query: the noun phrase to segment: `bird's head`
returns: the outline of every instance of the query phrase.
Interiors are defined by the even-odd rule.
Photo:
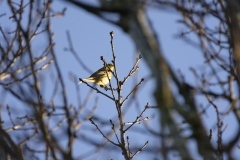
[[[109,64],[106,65],[112,70],[114,69],[114,65],[109,63]]]

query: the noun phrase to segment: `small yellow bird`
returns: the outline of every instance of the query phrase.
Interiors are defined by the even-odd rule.
[[[110,64],[109,65],[108,63],[106,68],[105,66],[101,68],[95,72],[88,78],[82,79],[84,82],[90,82],[96,84],[100,86],[104,86],[109,83],[109,81],[112,77],[112,72],[110,72],[114,69],[114,65]],[[81,79],[78,84],[81,84],[82,83]],[[109,69],[110,67],[111,71]]]

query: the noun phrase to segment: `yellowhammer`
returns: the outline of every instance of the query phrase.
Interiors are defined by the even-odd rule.
[[[105,66],[101,68],[95,72],[88,78],[82,79],[84,82],[90,82],[96,84],[100,86],[104,86],[109,83],[108,77],[110,80],[112,77],[112,73],[109,69],[109,67],[112,71],[114,69],[114,65],[110,64],[109,65],[108,63],[106,68]],[[81,84],[82,83],[81,79],[78,84]]]

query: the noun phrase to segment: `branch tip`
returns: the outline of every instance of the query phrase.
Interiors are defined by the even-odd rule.
[[[112,30],[110,33],[111,38],[113,38],[114,34],[114,32]]]

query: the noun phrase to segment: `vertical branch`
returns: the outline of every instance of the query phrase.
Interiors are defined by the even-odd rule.
[[[214,105],[215,111],[216,109],[217,121],[217,131],[218,129],[217,134],[218,142],[217,140],[218,147],[217,151],[219,159],[222,160],[223,158],[222,143],[222,129],[221,131],[223,123],[222,122],[220,119],[219,111],[218,110],[218,106],[214,104],[208,95],[206,95],[206,97],[209,102],[213,107]],[[211,129],[210,131],[210,135],[209,139],[211,139],[212,131]]]
[[[240,41],[240,26],[239,21],[240,23],[240,17],[238,16],[240,13],[240,5],[239,1],[231,0],[226,0],[227,5],[227,9],[225,11],[224,9],[226,18],[230,30],[231,38],[229,40],[233,49],[233,53],[235,62],[235,76],[237,80],[238,84],[240,84],[240,45],[239,47]],[[240,91],[240,87],[238,91],[239,93]]]
[[[52,46],[50,49],[50,52],[55,62],[54,63],[57,73],[58,77],[60,82],[62,95],[61,95],[63,100],[63,104],[65,112],[67,119],[68,125],[67,129],[68,139],[68,152],[67,150],[66,155],[63,151],[62,153],[64,157],[64,158],[68,159],[72,159],[72,147],[75,138],[73,133],[72,132],[71,128],[72,124],[71,114],[70,114],[68,106],[67,97],[65,86],[62,75],[60,71],[59,65],[57,61],[57,59],[55,55],[55,52]],[[53,34],[50,30],[50,29],[46,32],[48,32],[48,40],[50,44],[53,44]],[[48,27],[50,27],[51,21],[50,23],[50,19],[48,19],[47,24]]]
[[[113,41],[114,33],[112,30],[110,33],[111,39],[110,43],[111,45],[113,60],[114,68],[115,76],[116,74],[117,88],[118,98],[116,102],[114,103],[116,103],[116,107],[118,111],[118,116],[120,127],[120,137],[122,153],[124,156],[126,160],[130,160],[130,159],[127,148],[126,147],[125,135],[124,126],[124,121],[122,111],[121,98],[122,84],[119,83],[118,74],[117,76],[116,61],[116,57],[114,51],[114,46]]]

